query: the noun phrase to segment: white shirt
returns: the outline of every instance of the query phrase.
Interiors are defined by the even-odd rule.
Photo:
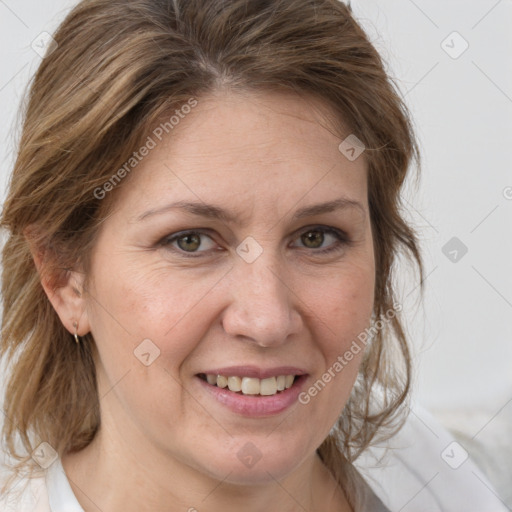
[[[0,511],[7,512],[84,512],[77,500],[71,488],[59,458],[50,467],[39,476],[29,479],[20,480],[13,486],[12,491],[6,496],[0,497]]]
[[[7,496],[0,498],[0,511],[5,512],[84,512],[77,500],[71,488],[60,459],[58,459],[41,475],[21,482],[13,488],[13,492]],[[367,505],[371,503],[371,508],[365,507],[364,512],[390,512],[388,508],[384,506],[376,495],[368,488],[369,492]]]
[[[366,507],[364,512],[509,512],[507,508],[497,495],[491,485],[470,459],[466,457],[460,444],[453,444],[454,440],[430,415],[420,408],[415,408],[401,431],[384,445],[367,450],[354,464],[371,489],[374,501],[371,510]],[[9,495],[0,497],[0,512],[84,512],[73,493],[60,460],[58,458],[48,469],[32,479],[17,482]]]

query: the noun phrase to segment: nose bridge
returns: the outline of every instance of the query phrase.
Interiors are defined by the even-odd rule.
[[[234,336],[244,336],[263,346],[275,345],[285,342],[289,335],[298,331],[299,321],[298,313],[293,306],[294,302],[289,286],[283,278],[284,274],[281,263],[277,255],[269,249],[262,252],[255,260],[248,262],[242,256],[235,264],[235,269],[231,276],[231,302],[228,307],[223,321],[225,331]]]

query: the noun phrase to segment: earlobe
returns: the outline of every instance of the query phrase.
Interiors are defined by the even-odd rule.
[[[62,323],[71,334],[83,336],[90,331],[86,309],[86,305],[82,285],[82,276],[75,271],[65,270],[61,270],[62,275],[55,280],[42,278],[41,283],[53,307],[57,313]]]
[[[29,245],[33,260],[39,274],[42,287],[65,328],[73,335],[82,336],[90,331],[83,288],[83,274],[77,271],[66,269],[62,269],[48,253],[48,251],[35,244],[29,232],[26,238]]]

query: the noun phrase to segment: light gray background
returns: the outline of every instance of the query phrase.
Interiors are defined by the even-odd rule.
[[[511,146],[512,122],[512,0],[478,0],[469,2],[461,0],[361,0],[352,3],[355,12],[386,61],[414,116],[423,154],[422,179],[418,190],[410,186],[405,197],[410,219],[416,226],[421,237],[426,266],[426,292],[424,304],[418,306],[417,285],[413,276],[405,272],[400,284],[400,295],[409,320],[409,332],[416,356],[416,398],[444,419],[452,410],[481,411],[476,428],[482,429],[507,413],[512,418],[512,243],[511,239],[512,195]],[[18,132],[15,116],[28,81],[41,59],[30,46],[43,31],[52,32],[74,1],[58,0],[0,0],[0,180],[3,199]],[[443,246],[455,236],[469,249],[467,253],[455,263],[443,254]],[[459,56],[465,40],[470,47]]]

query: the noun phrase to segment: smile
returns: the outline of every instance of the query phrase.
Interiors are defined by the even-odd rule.
[[[310,376],[301,369],[290,367],[282,367],[278,369],[262,370],[249,367],[232,367],[204,372],[195,375],[199,388],[222,407],[226,408],[239,415],[251,417],[259,417],[270,416],[282,413],[293,405],[298,403],[298,397]]]
[[[244,395],[261,396],[273,396],[293,386],[296,375],[282,375],[261,379],[253,377],[248,377],[230,376],[210,374],[200,374],[198,375],[202,380],[206,380],[211,385],[220,388],[227,388],[232,392]]]

